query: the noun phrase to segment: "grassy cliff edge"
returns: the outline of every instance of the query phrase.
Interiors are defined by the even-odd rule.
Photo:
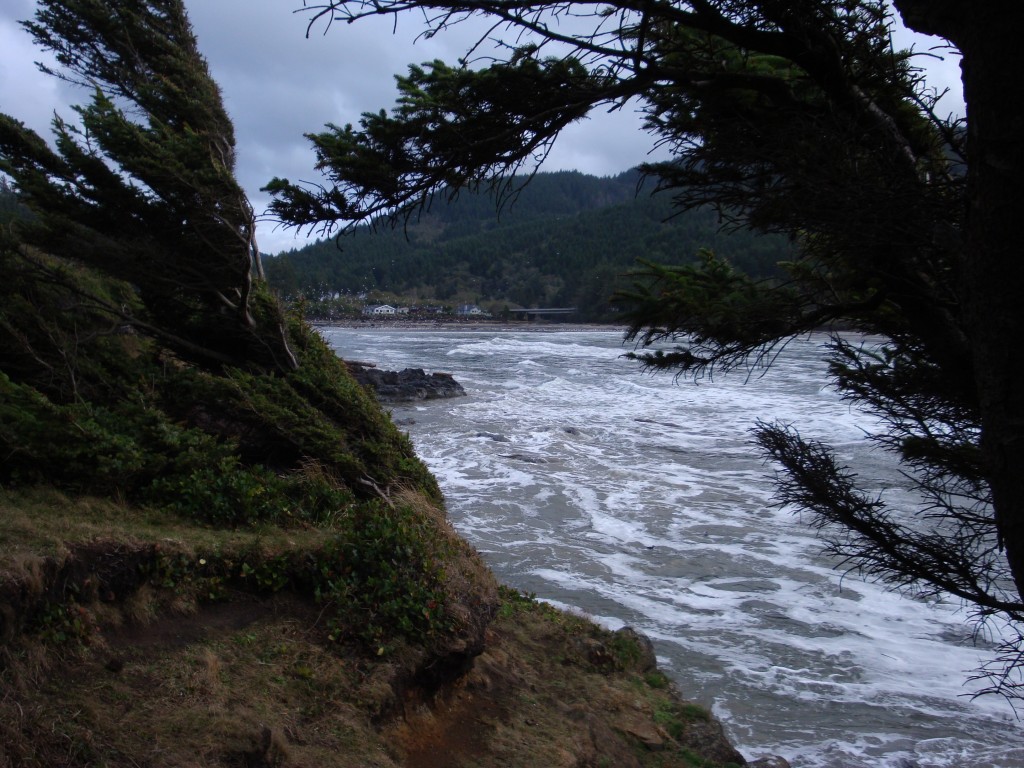
[[[719,766],[744,763],[706,709],[685,703],[656,667],[649,644],[631,632],[613,633],[499,586],[485,564],[449,523],[437,483],[384,411],[316,332],[297,315],[288,318],[287,336],[299,363],[293,371],[199,364],[112,318],[106,307],[136,301],[130,286],[19,246],[0,253],[7,280],[0,286],[0,727],[0,766],[611,766]]]
[[[161,513],[89,497],[73,498],[50,488],[0,492],[2,625],[0,719],[0,765],[479,766],[713,766],[743,763],[706,709],[682,701],[656,665],[645,640],[627,631],[612,632],[497,585],[476,554],[448,528],[435,501],[409,498],[448,550],[440,566],[450,623],[442,632],[419,638],[377,636],[377,651],[329,618],[332,607],[308,588],[308,570],[326,546],[322,531],[298,529],[220,530],[175,523]]]

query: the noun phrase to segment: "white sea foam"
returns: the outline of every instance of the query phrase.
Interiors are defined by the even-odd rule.
[[[971,701],[963,681],[988,658],[989,646],[972,646],[964,613],[956,603],[916,601],[837,573],[811,529],[793,512],[772,506],[772,479],[748,433],[756,419],[796,424],[803,435],[829,442],[871,487],[899,499],[903,482],[867,436],[881,427],[824,387],[817,339],[793,342],[766,377],[737,374],[675,385],[670,377],[642,375],[622,355],[617,332],[474,332],[326,329],[325,336],[345,356],[391,368],[414,367],[449,371],[467,388],[469,397],[395,411],[416,421],[408,427],[418,451],[439,479],[456,526],[478,547],[500,578],[558,605],[577,607],[612,627],[634,625],[654,638],[659,659],[687,695],[712,707],[744,754],[783,753],[796,768],[930,767],[1019,768],[1024,765],[1021,727],[1003,701],[989,697]]]

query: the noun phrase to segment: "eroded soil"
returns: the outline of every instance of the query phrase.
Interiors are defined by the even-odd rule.
[[[0,765],[131,766],[369,766],[419,768],[562,766],[709,766],[741,761],[703,710],[679,701],[662,675],[616,650],[620,640],[578,617],[525,601],[505,606],[488,631],[486,648],[466,674],[437,691],[416,690],[403,672],[416,655],[403,648],[386,658],[372,658],[330,643],[319,623],[319,607],[286,594],[267,599],[239,594],[194,613],[167,617],[151,623],[104,626],[89,647],[60,659],[31,659],[30,648],[10,659],[0,709]]]

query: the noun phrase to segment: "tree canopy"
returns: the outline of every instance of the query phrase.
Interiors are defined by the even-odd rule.
[[[782,424],[759,424],[758,441],[781,466],[780,499],[813,512],[833,550],[853,569],[911,590],[960,596],[981,618],[999,616],[1018,629],[991,678],[993,689],[1012,696],[1022,692],[1024,603],[1024,405],[1011,340],[1021,338],[1024,273],[1012,229],[1021,212],[1020,83],[1006,84],[1014,47],[1008,31],[1019,28],[1024,9],[1014,2],[896,0],[895,6],[910,27],[946,38],[962,55],[968,120],[944,117],[911,52],[894,49],[891,36],[892,9],[881,0],[675,0],[588,2],[397,0],[304,2],[312,27],[413,10],[427,18],[429,36],[475,16],[491,23],[474,48],[456,65],[434,62],[408,69],[394,110],[363,115],[358,127],[337,125],[310,136],[327,180],[320,188],[273,180],[274,212],[296,226],[345,227],[374,216],[409,214],[440,190],[482,188],[505,194],[516,171],[532,171],[564,127],[595,109],[638,103],[653,141],[670,151],[670,160],[645,166],[680,208],[715,205],[727,225],[788,235],[799,248],[782,281],[753,281],[714,256],[696,266],[650,267],[629,298],[635,307],[630,332],[644,365],[696,376],[766,362],[785,340],[816,329],[840,328],[881,340],[876,345],[850,333],[831,336],[831,379],[845,397],[876,412],[888,427],[877,439],[896,455],[920,492],[920,505],[897,509],[859,489],[856,476],[828,449]]]
[[[287,317],[263,280],[253,234],[253,212],[233,174],[233,128],[198,50],[181,0],[121,0],[117,2],[42,2],[27,28],[41,46],[56,52],[56,76],[87,82],[93,101],[78,110],[78,124],[55,118],[55,150],[13,118],[0,114],[0,168],[14,183],[0,182],[0,463],[0,484],[9,487],[37,483],[168,507],[220,524],[257,524],[265,512],[278,521],[312,512],[334,516],[347,497],[374,498],[394,481],[437,495],[435,481],[415,458],[410,445],[320,338],[296,316]]]
[[[233,174],[234,130],[192,35],[182,0],[42,2],[27,29],[40,45],[56,53],[55,75],[86,84],[93,101],[77,110],[77,123],[55,118],[55,149],[12,117],[0,114],[0,340],[0,485],[4,490],[46,486],[72,493],[104,495],[211,526],[334,526],[342,518],[376,539],[376,547],[398,546],[376,514],[381,495],[394,485],[438,499],[436,484],[403,436],[325,342],[294,313],[286,316],[263,280],[253,234],[253,212]],[[357,516],[347,514],[364,501],[368,504]]]
[[[76,123],[57,116],[53,122],[55,150],[16,119],[0,114],[0,170],[13,177],[22,200],[37,214],[23,229],[22,238],[51,254],[80,260],[138,287],[145,310],[121,318],[143,332],[158,335],[188,358],[212,365],[237,364],[289,369],[296,365],[286,340],[280,311],[265,291],[254,290],[253,277],[262,278],[253,209],[234,176],[235,146],[233,127],[198,47],[182,3],[174,0],[136,0],[118,3],[41,1],[34,20],[24,25],[40,46],[53,52],[60,67],[50,74],[80,84],[93,94],[90,103],[76,107]]]

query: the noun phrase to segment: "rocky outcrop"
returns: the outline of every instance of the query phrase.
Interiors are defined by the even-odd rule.
[[[373,364],[350,361],[346,361],[349,370],[359,383],[374,392],[380,402],[390,404],[457,397],[466,395],[464,388],[448,373],[436,372],[428,374],[422,369],[407,368],[399,372],[378,370]]]

